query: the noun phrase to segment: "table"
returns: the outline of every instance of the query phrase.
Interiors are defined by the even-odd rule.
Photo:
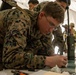
[[[37,74],[35,74],[35,72],[43,70],[41,73],[44,72],[45,73],[46,71],[50,71],[51,69],[48,68],[48,67],[45,68],[44,69],[36,70],[37,71],[19,70],[23,72],[28,73],[29,75],[33,75],[34,72],[34,75],[37,75]],[[11,71],[15,69],[4,69],[4,70],[0,71],[0,75],[13,75],[13,73]],[[61,68],[62,71],[67,71],[67,72],[69,71],[69,72],[76,72],[76,69],[73,68]],[[39,72],[40,73],[40,72]]]
[[[0,75],[14,75],[11,71],[14,69],[5,69],[1,71],[0,70]],[[33,73],[33,71],[23,70],[19,70],[26,73],[31,74]]]

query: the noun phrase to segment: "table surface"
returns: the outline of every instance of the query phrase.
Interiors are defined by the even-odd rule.
[[[0,71],[0,75],[14,75],[11,71],[15,69],[3,69],[5,70]],[[24,72],[30,74],[35,73],[32,71],[25,70],[21,70],[19,71]]]
[[[0,71],[0,75],[14,75],[11,71],[15,69],[3,69],[5,70]],[[71,72],[75,72],[75,69],[71,68],[61,68],[62,71]],[[39,71],[41,70],[34,71],[22,70],[19,71],[27,73],[30,75],[38,71]],[[49,71],[47,68],[46,69],[42,69],[42,70],[47,71]],[[50,70],[51,70],[51,69],[50,68]]]

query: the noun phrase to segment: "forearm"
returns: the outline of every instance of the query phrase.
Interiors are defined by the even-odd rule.
[[[4,66],[7,68],[14,68],[19,69],[24,68],[22,69],[30,68],[28,69],[32,68],[30,69],[35,68],[44,68],[45,64],[44,65],[45,58],[42,56],[33,55],[33,53],[27,53],[22,51],[18,51],[18,53],[13,52],[4,56],[3,58]]]

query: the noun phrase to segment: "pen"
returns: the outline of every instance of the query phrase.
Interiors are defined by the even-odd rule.
[[[28,73],[22,72],[18,70],[12,70],[11,72],[15,74],[13,75],[28,75]]]

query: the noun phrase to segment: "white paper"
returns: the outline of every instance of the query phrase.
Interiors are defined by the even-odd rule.
[[[38,71],[31,74],[29,75],[45,75],[43,74],[47,72],[48,71],[41,70]]]
[[[0,75],[7,75],[7,73],[0,71]]]

